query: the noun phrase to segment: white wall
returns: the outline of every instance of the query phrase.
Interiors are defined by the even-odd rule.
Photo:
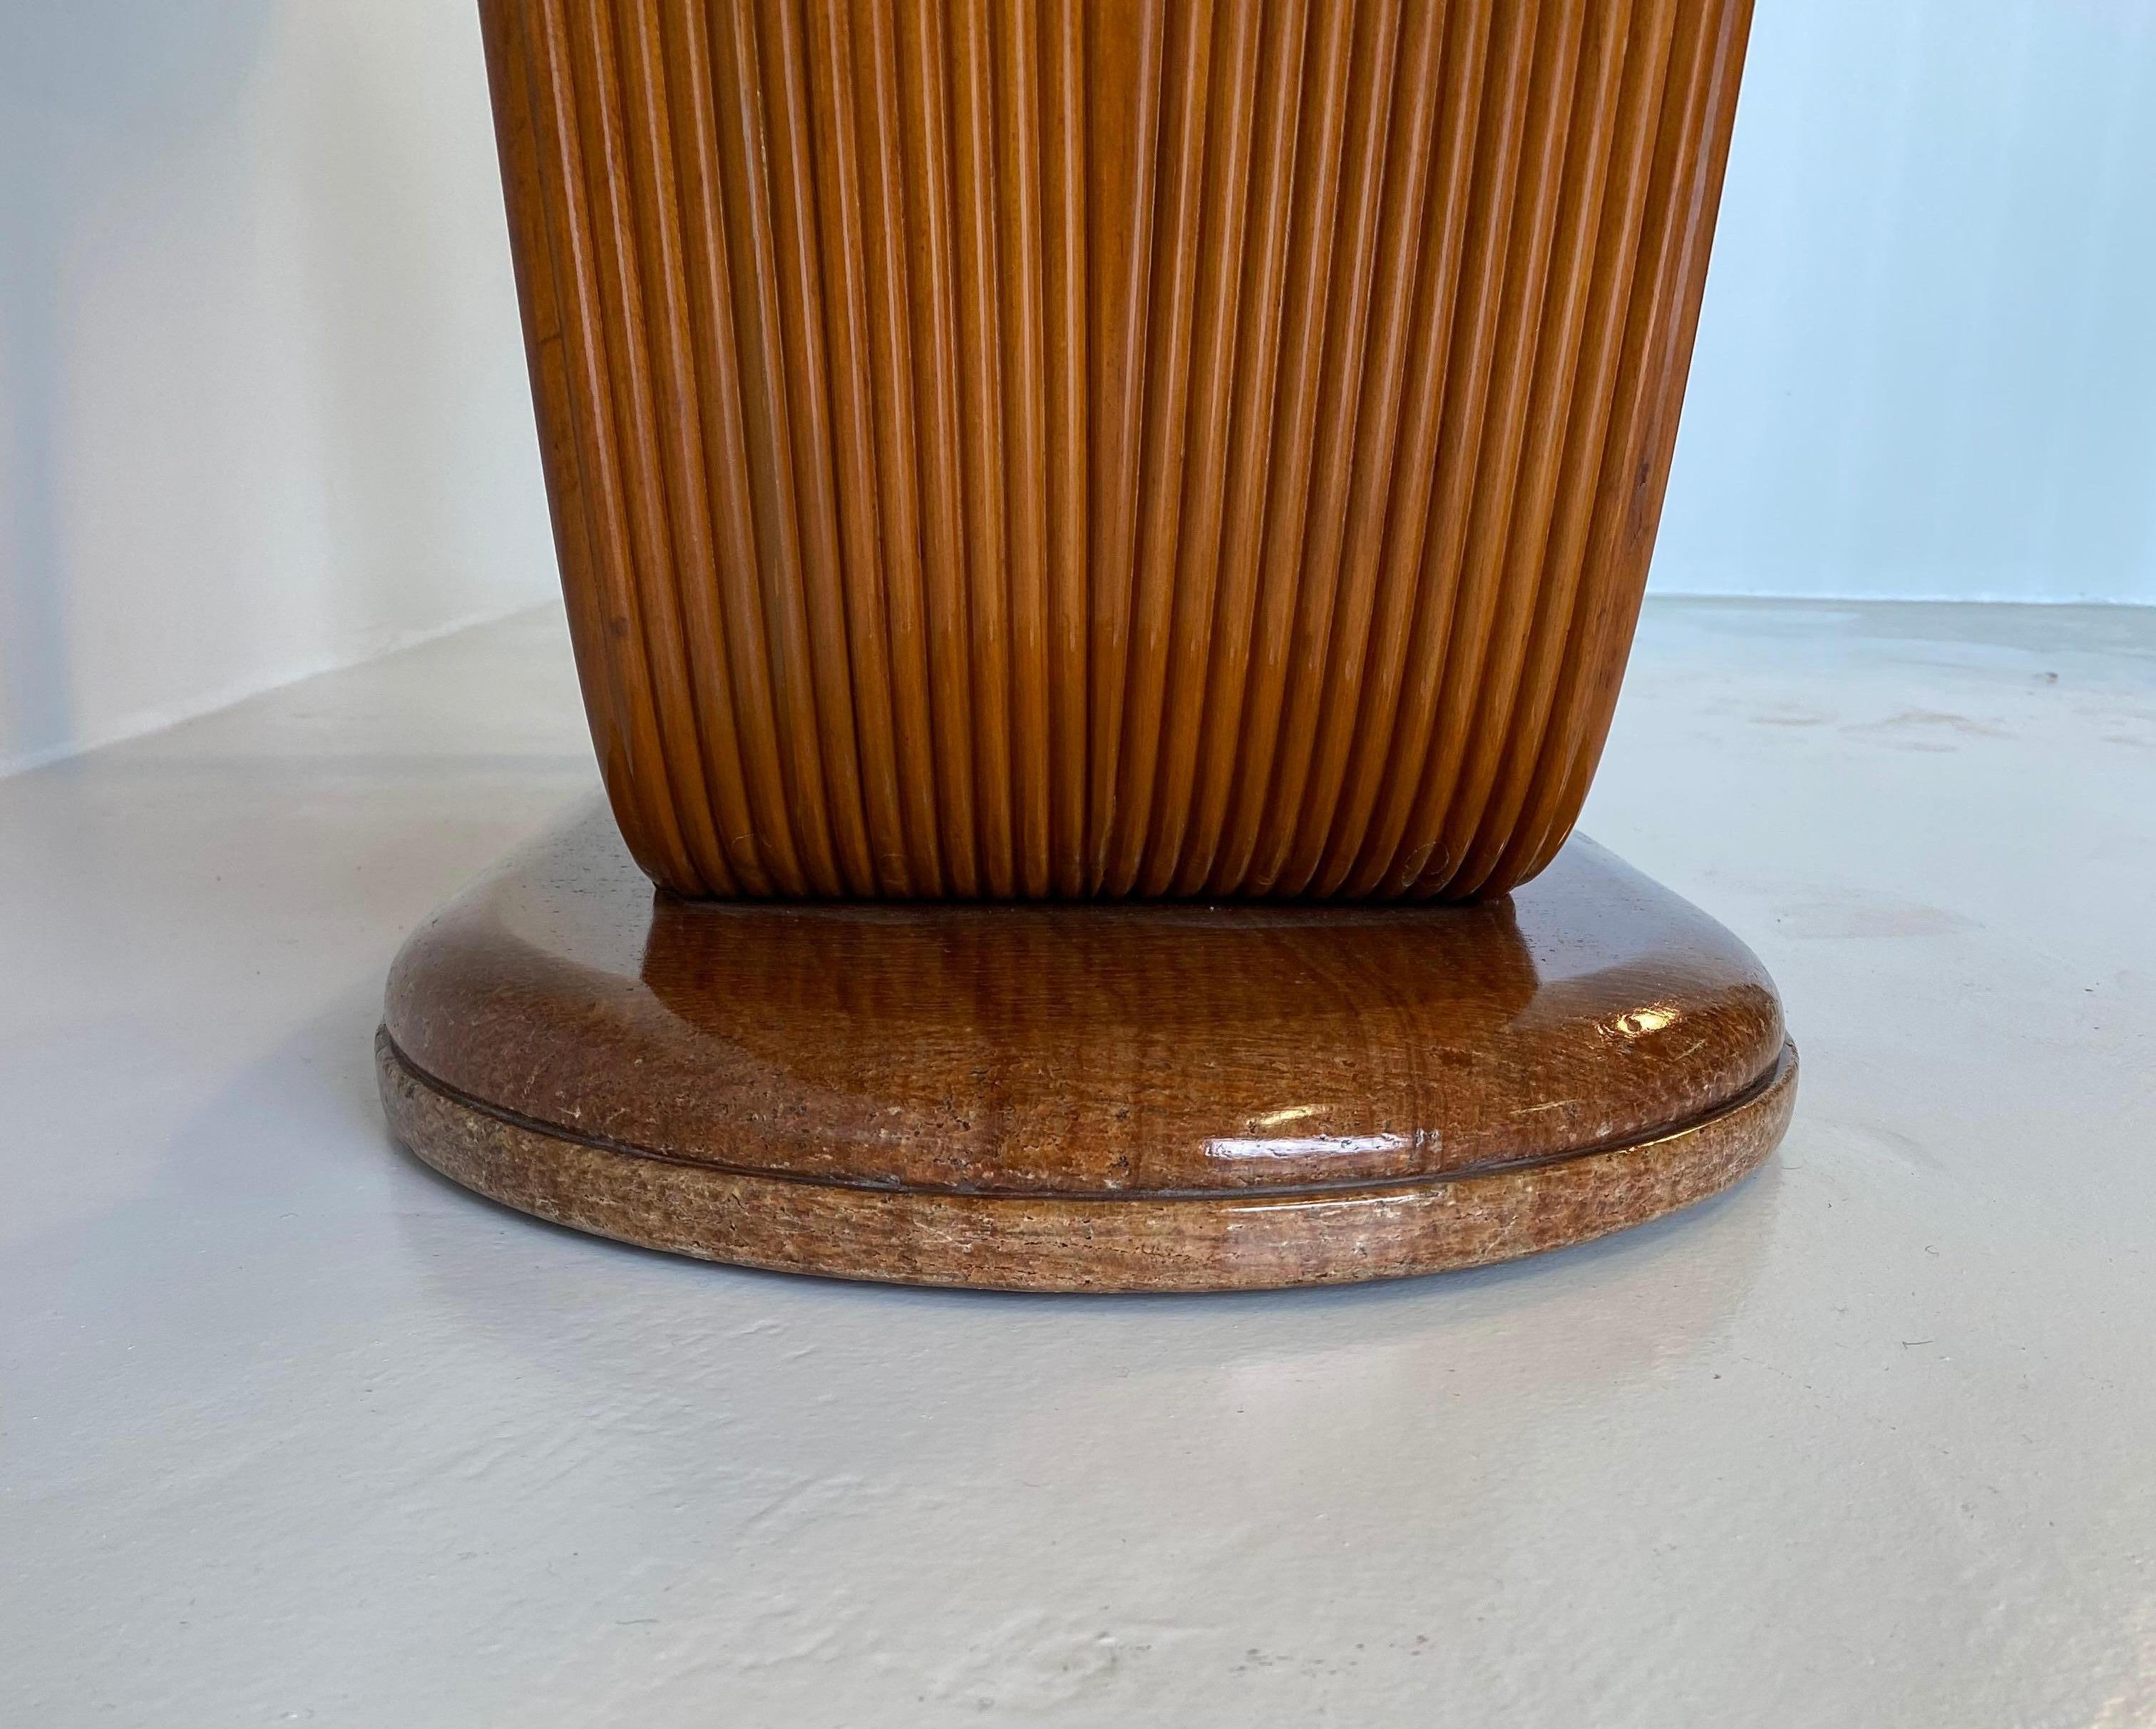
[[[0,772],[140,730],[466,621],[537,602],[556,591],[473,6],[461,0],[0,0]]]
[[[1667,592],[2156,602],[2156,0],[1758,0],[1691,382],[1655,567],[1654,586]]]

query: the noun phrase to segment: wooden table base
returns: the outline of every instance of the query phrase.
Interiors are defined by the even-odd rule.
[[[410,939],[393,971],[377,1063],[390,1123],[419,1156],[459,1183],[531,1213],[625,1241],[747,1265],[902,1282],[1047,1290],[1193,1290],[1352,1281],[1485,1264],[1584,1239],[1686,1206],[1755,1168],[1787,1127],[1797,1070],[1773,988],[1755,958],[1718,924],[1585,840],[1573,839],[1548,872],[1504,900],[1468,906],[688,903],[651,889],[598,806],[463,895]]]

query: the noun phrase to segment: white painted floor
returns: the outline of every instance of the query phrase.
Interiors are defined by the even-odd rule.
[[[679,1262],[536,1224],[459,1192],[392,1147],[374,1103],[369,1048],[384,968],[403,934],[461,882],[585,794],[593,780],[559,620],[537,615],[311,683],[0,788],[0,1721],[10,1725],[852,1725],[2148,1724],[2156,1711],[2156,612],[1681,603],[1650,608],[1587,828],[1748,936],[1780,980],[1805,1064],[1795,1126],[1780,1156],[1739,1191],[1673,1222],[1526,1265],[1358,1290],[1208,1299],[1025,1299],[846,1286]]]

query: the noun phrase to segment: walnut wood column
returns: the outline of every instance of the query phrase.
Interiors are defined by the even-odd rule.
[[[1431,924],[1535,879],[1564,846],[1595,769],[1628,654],[1673,448],[1741,69],[1749,0],[481,0],[490,79],[547,478],[583,698],[619,836],[662,900],[920,902],[906,916],[1038,972],[1034,926],[964,924],[956,901],[1381,902],[1403,965],[1429,964]],[[1410,1085],[1383,1135],[1424,1153],[1352,1181],[1419,1181],[1618,1151],[1788,1085],[1777,1008],[1707,1080],[1671,1083],[1666,1121],[1595,1111],[1591,1068],[1564,1081],[1588,1106],[1549,1147],[1516,1125],[1555,1080],[1517,1064],[1451,1096]],[[921,1215],[864,1204],[847,1249],[748,1253],[747,1229],[616,1232],[725,1258],[969,1282],[967,1262],[929,1253]],[[995,1194],[1040,1152],[1050,1089],[1131,1086],[1129,1075],[1044,1068],[998,1044],[983,1056],[993,1122],[957,1191]],[[842,1125],[863,1102],[775,1078],[755,1110],[797,1113],[830,1143],[812,1179],[866,1193],[915,1182]],[[779,988],[798,951],[783,920],[730,925],[725,989],[750,993],[782,1045],[814,1019]],[[1466,1011],[1373,1035],[1368,1086],[1495,1060]],[[413,1145],[468,1182],[531,1203],[497,1166],[450,1155],[392,1003],[384,1085]],[[1190,1033],[1191,1072],[1252,1062],[1275,1010],[1199,979],[1225,1020]],[[757,1183],[811,1180],[748,1122],[706,1125],[696,1159]],[[1050,929],[1142,980],[1151,927],[1109,905]],[[494,1095],[434,1074],[454,1104],[531,1134],[579,1133],[573,1102]],[[1772,990],[1738,945],[1726,966],[1612,1012],[1693,1015],[1728,988]],[[1016,1276],[1006,1243],[995,1283],[1252,1283],[1250,1268]],[[1300,948],[1318,998],[1368,963],[1361,925]],[[1322,1136],[1266,1169],[1282,1193],[1351,1180]],[[1203,1145],[1250,1140],[1248,1073],[1214,1087]],[[1296,1247],[1294,1277],[1358,1277],[1352,1230]],[[485,986],[468,968],[413,964],[443,1001],[403,1000],[415,1024]],[[1673,966],[1691,911],[1666,895],[1640,964]],[[1064,1162],[1062,1200],[1115,1205],[1110,1167]],[[886,1026],[901,1070],[907,1039],[968,1038],[963,1018]],[[660,912],[649,923],[661,950],[715,928]],[[1434,1151],[1439,1117],[1484,1151],[1463,1166]],[[928,1135],[933,1114],[891,1095],[891,1135]],[[1097,967],[1064,1005],[1071,1016],[1105,1013]],[[1589,1234],[1550,1217],[1505,1253]],[[845,951],[857,967],[902,964],[890,942]],[[1581,1021],[1550,1048],[1592,1053],[1604,1036]],[[1308,1036],[1352,1045],[1368,1030],[1319,1020]],[[1471,1260],[1421,1246],[1389,1270]],[[629,1135],[620,1157],[681,1157]],[[1202,974],[1230,950],[1178,949]],[[707,1075],[702,1101],[746,1096]],[[1553,927],[1591,926],[1584,901]]]
[[[1668,470],[1738,83],[1748,7],[1740,0],[1175,4],[837,0],[490,0],[484,9],[536,392],[580,669],[610,797],[633,853],[659,882],[688,895],[1466,895],[1503,891],[1548,864],[1585,795],[1621,676]]]

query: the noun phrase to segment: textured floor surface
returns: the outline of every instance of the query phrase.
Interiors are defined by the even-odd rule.
[[[1777,974],[1806,1068],[1784,1152],[1736,1192],[1674,1222],[1514,1267],[1360,1290],[1199,1299],[1021,1299],[849,1286],[683,1263],[532,1224],[454,1189],[388,1142],[369,1068],[383,970],[402,935],[460,883],[583,796],[594,780],[556,616],[485,628],[0,786],[0,1720],[11,1723],[835,1724],[2143,1724],[2156,1717],[2156,611],[1653,604],[1584,828],[1737,929]]]

